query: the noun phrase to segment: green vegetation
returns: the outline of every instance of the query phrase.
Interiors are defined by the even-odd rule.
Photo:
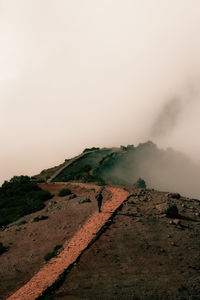
[[[63,197],[71,194],[72,193],[70,189],[66,188],[63,188],[62,191],[61,189],[58,195],[58,196]]]
[[[39,222],[39,221],[48,219],[48,216],[42,215],[43,216],[38,216],[33,219],[34,222]]]
[[[180,199],[180,197],[181,197],[179,193],[174,193],[170,194],[170,197],[174,199]]]
[[[80,157],[67,167],[60,173],[56,177],[53,181],[58,182],[56,181],[67,182],[71,181],[86,182],[92,182],[97,183],[99,180],[99,176],[95,176],[93,172],[98,166],[100,161],[112,151],[111,149],[100,149],[98,150],[89,152],[84,155]]]
[[[58,254],[58,252],[62,247],[62,245],[57,245],[55,246],[53,251],[46,254],[44,258],[46,262],[47,262]]]
[[[79,181],[88,182],[93,181],[93,179],[92,175],[90,175],[91,166],[87,164],[85,165],[77,168],[79,169],[77,171],[76,168],[69,168],[70,170],[70,172],[66,172],[67,174],[65,175],[65,171],[64,169],[63,174],[59,174],[55,181],[74,181]]]
[[[139,178],[134,185],[134,187],[139,188],[144,188],[145,189],[146,188],[146,184],[144,180],[140,178]]]
[[[28,222],[25,220],[20,221],[17,225],[18,225],[18,226],[26,224]]]
[[[125,146],[121,145],[120,148],[122,151],[129,151],[134,150],[134,145],[129,145]]]
[[[165,212],[167,217],[172,218],[177,218],[178,216],[178,209],[176,205],[177,204],[171,203],[170,203],[167,208]]]
[[[99,147],[94,147],[90,148],[85,148],[83,151],[83,153],[97,150],[101,150],[100,149]]]
[[[25,215],[35,212],[44,208],[45,206],[44,202],[49,199],[53,197],[49,192],[41,189],[36,183],[31,181],[30,177],[26,176],[14,176],[9,182],[5,181],[0,189],[0,226],[4,226],[17,220]]]
[[[39,178],[35,181],[38,183],[45,183],[47,181],[43,178]]]
[[[127,176],[129,176],[130,177],[127,171],[126,163],[126,162],[123,161],[125,155],[121,152],[112,152],[107,155],[104,156],[99,163],[99,165],[95,168],[93,172],[93,176],[98,179],[99,185],[103,185],[109,183],[115,184],[118,185],[122,185],[131,184],[131,182],[127,181]],[[100,181],[101,178],[101,183]]]
[[[101,178],[99,177],[95,177],[96,181],[96,183],[100,186],[105,186],[106,185],[105,181]]]
[[[0,241],[0,255],[7,251],[7,249]]]

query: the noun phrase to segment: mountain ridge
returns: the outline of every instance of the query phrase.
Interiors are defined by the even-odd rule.
[[[71,182],[75,181],[86,182],[84,183],[91,182],[99,184],[105,184],[132,185],[136,182],[138,178],[143,178],[146,182],[148,187],[152,188],[174,192],[178,192],[191,197],[199,197],[200,193],[200,188],[198,183],[198,179],[200,176],[200,166],[195,164],[184,154],[169,148],[165,150],[158,148],[154,143],[150,142],[142,143],[135,147],[134,145],[122,146],[118,148],[95,148],[87,149],[77,156],[64,162],[64,163],[57,167],[44,170],[39,174],[32,177],[33,180],[40,181]]]
[[[0,262],[0,293],[4,300],[13,294],[27,283],[46,266],[46,257],[59,256],[65,247],[87,223],[92,217],[95,225],[102,216],[106,216],[112,212],[103,209],[102,215],[97,212],[98,208],[96,197],[99,192],[103,192],[103,208],[110,202],[110,189],[118,189],[126,191],[127,197],[116,211],[92,244],[90,243],[82,255],[64,271],[55,283],[51,282],[49,289],[44,290],[41,299],[105,299],[135,299],[140,300],[155,299],[198,300],[200,295],[199,258],[199,248],[200,200],[183,196],[184,189],[192,188],[186,183],[194,178],[193,186],[197,187],[199,167],[193,165],[191,161],[181,153],[170,150],[160,150],[154,143],[148,142],[136,146],[130,145],[117,148],[92,148],[56,167],[45,170],[39,174],[30,178],[26,176],[16,176],[9,182],[5,182],[0,190],[0,205],[2,194],[7,200],[15,202],[15,192],[19,194],[20,211],[24,212],[20,219],[12,219],[4,226],[0,226],[0,245],[5,250],[1,253]],[[29,186],[37,190],[45,192],[50,196],[36,209],[37,197],[29,190]],[[168,185],[177,181],[181,185],[174,185],[174,189],[159,191],[155,189],[153,184],[158,186],[160,190],[169,177]],[[135,186],[135,180],[142,177],[143,188]],[[35,207],[31,214],[24,205]],[[0,207],[2,215],[6,213],[5,207]],[[79,240],[85,239],[83,232]],[[155,177],[155,169],[159,173]],[[61,249],[59,253],[54,249]],[[199,195],[198,188],[195,194]],[[152,182],[148,179],[153,177]]]

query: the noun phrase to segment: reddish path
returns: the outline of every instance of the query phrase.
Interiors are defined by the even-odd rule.
[[[111,198],[105,202],[102,208],[102,213],[95,212],[87,222],[83,226],[73,237],[69,242],[65,244],[63,251],[60,253],[58,257],[54,258],[31,279],[28,283],[23,286],[16,292],[12,296],[7,299],[12,300],[30,300],[35,299],[41,295],[42,295],[44,291],[54,283],[57,279],[78,257],[87,247],[93,238],[106,222],[112,215],[115,210],[119,207],[128,196],[128,192],[121,188],[115,187],[107,187],[107,190],[111,193]]]

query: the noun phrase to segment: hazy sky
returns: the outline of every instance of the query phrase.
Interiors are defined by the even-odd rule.
[[[80,153],[85,147],[96,146],[117,146],[123,144],[135,144],[151,139],[162,147],[173,147],[188,154],[199,162],[200,141],[199,137],[200,125],[200,14],[200,0],[17,0],[0,0],[0,133],[1,139],[0,162],[0,182],[13,176],[23,174],[33,175],[43,169],[60,163],[65,159]]]

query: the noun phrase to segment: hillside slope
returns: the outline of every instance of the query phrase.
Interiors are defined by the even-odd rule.
[[[136,191],[129,188],[129,193],[132,194],[122,208],[116,215],[107,229],[100,237],[81,257],[64,279],[47,294],[41,299],[68,299],[72,300],[85,299],[124,299],[128,300],[136,299],[140,300],[155,299],[188,299],[199,299],[200,293],[200,259],[199,252],[200,246],[199,233],[200,219],[199,215],[200,207],[200,202],[182,197],[179,199],[170,200],[179,207],[179,216],[176,218],[168,218],[161,212],[161,208],[169,199],[169,196],[165,193],[147,190],[147,191],[140,190]]]
[[[112,218],[76,263],[71,265],[61,280],[43,295],[41,299],[176,299],[200,299],[200,243],[199,239],[200,213],[200,187],[199,182],[200,168],[191,161],[184,155],[171,149],[161,150],[154,144],[150,142],[136,146],[130,145],[126,147],[114,148],[92,148],[56,167],[45,170],[31,179],[25,176],[13,177],[10,182],[5,182],[1,189],[4,193],[0,200],[1,210],[5,214],[5,208],[10,207],[14,217],[16,209],[11,203],[16,203],[16,194],[22,212],[0,227],[0,245],[2,250],[0,258],[0,291],[1,299],[5,299],[12,294],[32,278],[39,270],[45,266],[45,257],[51,255],[53,248],[62,249],[63,245],[74,237],[93,215],[98,219],[96,195],[104,186],[103,203],[107,203],[111,198],[109,190],[118,187],[128,193],[128,197],[123,204],[120,211],[113,214]],[[33,195],[38,191],[42,195],[46,193],[50,195],[41,206],[35,207],[38,197]],[[138,189],[133,186],[139,177],[143,178],[147,182],[148,189]],[[29,190],[18,179],[26,179],[34,191]],[[68,192],[63,198],[59,193],[63,188]],[[190,198],[171,193],[178,192],[182,195],[190,195]],[[28,212],[26,207],[31,205],[33,209]],[[171,192],[160,192],[154,189],[162,190]],[[102,212],[107,215],[113,212]]]
[[[58,280],[60,276],[62,277],[65,272],[70,270],[72,265],[76,263],[80,255],[82,255],[86,249],[90,247],[92,243],[96,240],[101,233],[106,223],[109,222],[113,215],[126,199],[128,194],[123,188],[117,187],[108,187],[103,191],[104,197],[107,192],[110,196],[109,200],[103,202],[102,209],[102,213],[100,214],[97,212],[93,213],[92,215],[74,235],[71,239],[64,244],[63,249],[58,256],[54,258],[46,265],[25,285],[10,297],[9,296],[8,300],[16,300],[23,299],[30,300],[35,299],[39,297],[45,292],[47,288],[52,286],[52,284]],[[82,186],[90,188],[90,185],[83,184]],[[82,185],[77,183],[78,187]],[[97,188],[96,186],[93,187]]]
[[[45,261],[44,256],[53,251],[55,245],[63,245],[67,240],[71,239],[76,232],[97,209],[95,197],[96,191],[93,186],[87,189],[84,187],[66,184],[40,184],[41,189],[51,192],[55,196],[51,199],[46,201],[46,206],[41,210],[25,216],[7,226],[0,228],[0,241],[8,250],[0,256],[0,299],[5,299],[33,277],[32,276],[36,273],[45,265]],[[72,194],[64,197],[59,197],[59,191],[67,187],[72,191]],[[106,200],[108,195],[104,195]]]
[[[45,179],[44,174],[52,174],[47,176],[48,181],[63,182],[75,181],[86,182],[91,182],[99,184],[108,184],[133,185],[141,176],[146,182],[148,187],[165,191],[178,192],[191,197],[199,197],[200,193],[200,187],[199,183],[200,173],[200,166],[196,165],[184,154],[170,149],[165,150],[159,149],[156,145],[151,142],[140,144],[136,147],[130,145],[126,147],[122,146],[119,148],[94,148],[72,159],[55,168],[53,173],[52,168],[44,171],[39,175],[35,176],[36,180]]]

